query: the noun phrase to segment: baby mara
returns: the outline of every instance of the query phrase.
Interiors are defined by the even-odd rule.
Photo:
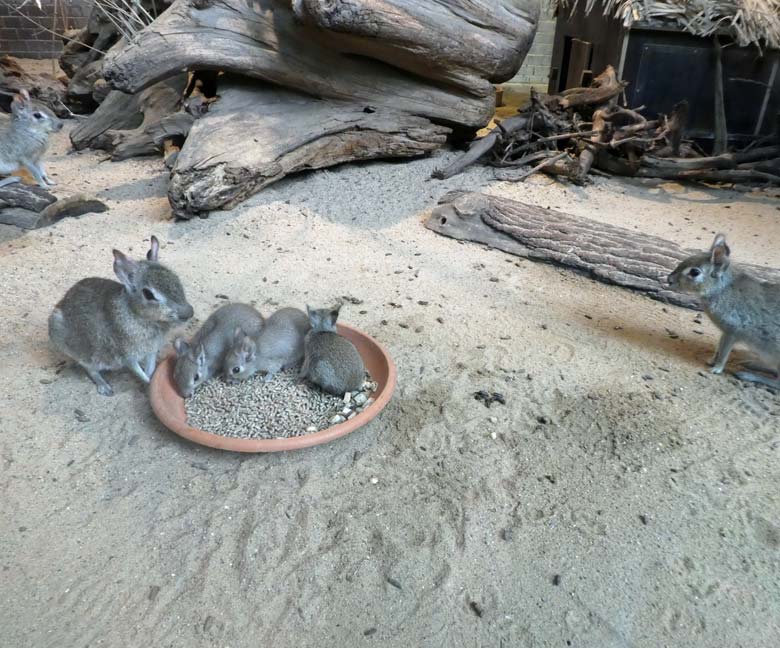
[[[50,339],[54,347],[80,364],[96,385],[100,394],[110,396],[115,392],[100,372],[108,370],[128,369],[147,384],[156,366],[157,356],[165,342],[166,334],[177,325],[182,324],[193,316],[193,307],[188,303],[180,280],[176,273],[158,262],[159,242],[153,235],[146,260],[133,260],[118,250],[113,250],[114,260],[113,270],[120,282],[96,277],[82,279],[70,288],[51,313],[48,324]]]
[[[723,234],[718,234],[707,252],[691,256],[680,263],[667,279],[672,288],[698,296],[705,312],[722,333],[717,350],[711,362],[712,373],[721,374],[725,367],[730,353],[736,343],[742,343],[757,353],[768,366],[748,366],[747,370],[734,373],[738,378],[780,389],[780,285],[762,281],[732,266],[730,259],[730,249]]]
[[[47,109],[41,106],[34,105],[26,90],[22,90],[12,101],[11,106],[12,116],[5,126],[0,121],[0,175],[8,175],[22,168],[26,169],[40,186],[44,188],[54,186],[55,182],[48,177],[41,161],[48,146],[48,141],[50,133],[60,131],[63,123]],[[0,187],[21,181],[18,176],[11,176],[0,180]]]
[[[308,380],[328,392],[337,395],[358,390],[363,383],[365,372],[363,361],[354,345],[336,332],[336,323],[340,308],[312,310],[307,305],[307,315],[295,308],[281,308],[264,321],[261,314],[245,304],[227,304],[213,313],[189,343],[180,338],[173,343],[178,355],[174,375],[177,388],[184,398],[191,396],[199,384],[221,373],[226,381],[233,382],[246,379],[258,372],[265,373],[264,380],[270,381],[278,371],[303,363],[298,377]]]

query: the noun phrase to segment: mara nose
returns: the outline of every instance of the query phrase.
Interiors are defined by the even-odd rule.
[[[185,305],[179,308],[178,316],[181,321],[186,321],[190,319],[194,315],[194,311],[193,307],[189,304],[185,304]]]

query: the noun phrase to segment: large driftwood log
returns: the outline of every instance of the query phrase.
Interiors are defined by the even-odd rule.
[[[119,27],[126,24],[129,19],[128,14],[122,12],[122,2],[118,3],[113,10],[107,2],[96,3],[92,9],[86,26],[81,29],[66,32],[63,39],[64,45],[59,61],[61,68],[70,79],[67,92],[67,102],[75,112],[91,112],[106,98],[107,92],[102,74],[103,60],[105,53],[118,44],[123,35]],[[169,0],[139,0],[132,27],[136,28],[151,17],[157,16],[169,2]]]
[[[432,123],[424,118],[382,108],[366,110],[362,105],[317,99],[270,86],[261,86],[251,81],[230,80],[222,84],[219,101],[212,103],[209,112],[195,122],[174,166],[169,189],[169,199],[177,217],[186,218],[212,210],[228,208],[271,183],[295,171],[321,168],[349,161],[386,157],[408,157],[424,154],[444,144],[449,129]]]
[[[692,296],[670,290],[664,280],[681,260],[693,253],[670,241],[618,227],[511,200],[479,193],[452,192],[445,195],[426,222],[426,227],[440,234],[458,239],[479,242],[517,256],[564,266],[604,282],[641,291],[658,300],[691,308],[700,308]],[[742,267],[762,279],[780,281],[780,270],[743,264]]]
[[[171,132],[170,137],[186,135],[192,120],[189,114],[171,121],[171,115],[176,114],[180,107],[184,89],[187,83],[186,75],[181,74],[154,85],[135,95],[129,95],[116,91],[110,92],[97,111],[71,132],[70,138],[75,149],[80,150],[88,147],[110,151],[113,159],[119,160],[134,156],[155,154],[162,151],[162,142],[159,136],[161,132],[170,131],[172,123],[176,125],[176,133]]]
[[[386,0],[382,3],[352,0],[336,3],[326,0],[179,0],[121,50],[108,55],[103,75],[116,89],[135,93],[184,69],[213,69],[253,77],[318,97],[359,103],[370,108],[386,108],[474,129],[487,125],[494,111],[495,95],[489,81],[499,82],[513,76],[531,44],[538,16],[537,0],[433,0],[423,3],[412,0]]]

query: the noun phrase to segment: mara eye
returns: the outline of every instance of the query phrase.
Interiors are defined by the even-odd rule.
[[[694,278],[699,276],[701,274],[701,270],[697,268],[691,268],[688,273],[690,277]]]
[[[142,292],[142,293],[144,297],[147,301],[157,301],[156,297],[152,291],[146,288],[144,288]]]
[[[200,381],[200,374],[198,373],[196,373],[194,377],[194,382],[196,382],[196,383]]]
[[[37,111],[33,113],[33,117],[38,120],[42,119],[44,116],[41,112],[37,112]]]
[[[240,367],[236,366],[235,365],[232,369],[232,373],[235,374],[236,374],[240,372]]]

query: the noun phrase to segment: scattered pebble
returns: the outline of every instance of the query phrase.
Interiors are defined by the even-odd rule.
[[[560,575],[556,574],[552,576],[552,583],[553,585],[558,586],[560,583],[561,579]]]
[[[328,394],[305,382],[299,381],[295,369],[278,373],[267,383],[260,374],[239,383],[228,384],[219,379],[211,380],[196,391],[195,395],[184,402],[189,425],[218,435],[237,438],[254,439],[288,438],[316,432],[332,425],[342,423],[367,407],[373,400],[368,395],[377,389],[377,382],[367,379],[361,392],[350,394],[350,400]],[[356,403],[356,396],[362,396],[362,406]]]
[[[490,408],[491,405],[496,402],[505,405],[506,401],[505,397],[502,393],[496,392],[489,392],[485,390],[480,390],[474,393],[475,400],[481,401],[486,407]]]
[[[387,575],[386,580],[391,586],[392,586],[399,590],[403,590],[401,585],[398,581],[393,578]]]
[[[474,601],[470,601],[469,606],[475,615],[480,619],[483,615],[483,610],[481,606],[478,602]]]
[[[377,477],[373,477],[370,479],[370,483],[375,485],[378,484],[379,480]]]
[[[90,420],[83,411],[77,408],[74,411],[77,421],[82,422],[82,423],[89,422]]]

